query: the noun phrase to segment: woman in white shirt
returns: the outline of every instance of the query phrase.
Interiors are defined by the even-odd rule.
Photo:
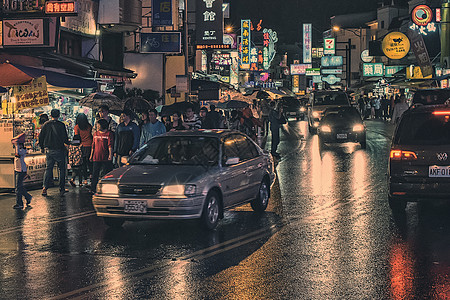
[[[15,184],[16,200],[16,204],[12,207],[15,209],[23,209],[24,205],[23,202],[22,197],[25,197],[26,201],[27,207],[30,207],[32,196],[28,193],[23,184],[24,179],[27,177],[27,166],[24,160],[27,153],[27,151],[24,146],[25,139],[25,135],[24,133],[12,139],[12,143],[14,144],[15,150],[14,166],[15,174]]]

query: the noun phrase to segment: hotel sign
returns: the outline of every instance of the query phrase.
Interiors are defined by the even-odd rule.
[[[52,15],[72,16],[76,16],[78,11],[77,8],[77,2],[75,1],[46,1],[45,6],[45,14]]]
[[[197,34],[196,39],[197,44],[223,44],[223,0],[197,0],[196,5],[197,8],[196,13]]]

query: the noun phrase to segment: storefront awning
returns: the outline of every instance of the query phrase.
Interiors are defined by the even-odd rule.
[[[67,88],[93,88],[97,87],[97,83],[93,80],[83,79],[85,78],[39,68],[23,66],[18,64],[11,64],[5,63],[0,65],[0,86],[6,86],[21,85],[29,82],[34,78],[45,76],[48,83],[53,86]]]

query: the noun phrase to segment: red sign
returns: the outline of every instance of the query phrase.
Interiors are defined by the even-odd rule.
[[[413,10],[411,14],[412,21],[417,25],[420,26],[425,26],[429,24],[432,20],[433,16],[433,13],[430,7],[426,5],[417,5]]]
[[[231,46],[233,45],[227,44],[219,44],[203,45],[197,44],[196,46],[196,50],[201,50],[218,49],[231,49]]]
[[[76,1],[47,1],[45,4],[45,13],[48,14],[76,14],[77,12]]]

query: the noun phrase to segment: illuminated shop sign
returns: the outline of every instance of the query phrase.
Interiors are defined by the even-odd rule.
[[[4,20],[2,29],[3,39],[3,46],[35,46],[44,45],[44,19],[27,19],[25,20]]]
[[[324,52],[322,52],[326,55],[334,55],[335,53],[336,47],[335,38],[325,38],[324,41]]]
[[[416,24],[413,23],[408,27],[412,30],[416,31],[420,34],[425,36],[431,33],[433,33],[437,32],[437,27],[435,23],[434,22],[430,22],[428,25],[424,26],[419,26]]]
[[[172,17],[172,9],[171,0],[152,0],[151,6],[152,12],[151,11],[152,21],[152,26],[162,26],[171,25],[173,24]]]
[[[232,47],[232,45],[228,44],[223,44],[221,45],[196,45],[196,50],[200,50],[223,49],[231,49]]]
[[[311,46],[312,48],[311,40],[312,28],[312,24],[303,24],[303,63],[311,63],[312,61],[312,51]]]
[[[406,68],[406,66],[385,66],[384,75],[386,77],[394,77],[394,74]]]
[[[246,70],[250,69],[250,62],[251,40],[251,21],[249,20],[241,20],[241,43],[240,56],[241,64],[240,68]]]
[[[324,67],[338,67],[343,65],[343,57],[341,56],[323,56],[321,59],[321,66]]]
[[[47,1],[45,4],[45,12],[46,14],[55,15],[76,15],[77,13],[77,6],[76,1]]]
[[[425,26],[427,25],[432,21],[433,17],[433,13],[430,7],[426,5],[417,5],[412,11],[411,16],[412,20],[416,25],[421,26]]]
[[[196,0],[196,19],[197,29],[196,40],[197,44],[203,45],[218,44],[223,44],[223,12],[222,8],[223,0]]]
[[[258,69],[258,49],[254,47],[252,47],[250,53],[250,70],[255,71],[259,70]]]
[[[12,13],[25,13],[42,12],[43,9],[45,4],[45,0],[20,0],[22,1],[14,0],[3,0],[2,11],[9,14]]]
[[[384,64],[382,63],[363,63],[363,76],[370,77],[382,77],[384,74]]]
[[[320,76],[321,74],[320,72],[320,68],[308,68],[307,70],[306,68],[306,73],[304,73],[308,76]]]
[[[291,64],[290,67],[290,74],[293,75],[305,75],[306,73],[306,69],[310,69],[312,68],[312,64]]]
[[[228,66],[232,64],[231,56],[230,53],[216,53],[212,55],[212,63],[218,65],[224,66]]]
[[[322,48],[312,48],[312,58],[320,58],[324,56],[324,49]]]
[[[400,32],[392,32],[385,36],[382,42],[382,48],[383,52],[388,58],[393,59],[401,59],[407,55],[410,49],[410,42],[407,36]]]
[[[140,53],[181,53],[181,32],[154,32],[152,33],[140,33],[141,42],[141,46]]]

